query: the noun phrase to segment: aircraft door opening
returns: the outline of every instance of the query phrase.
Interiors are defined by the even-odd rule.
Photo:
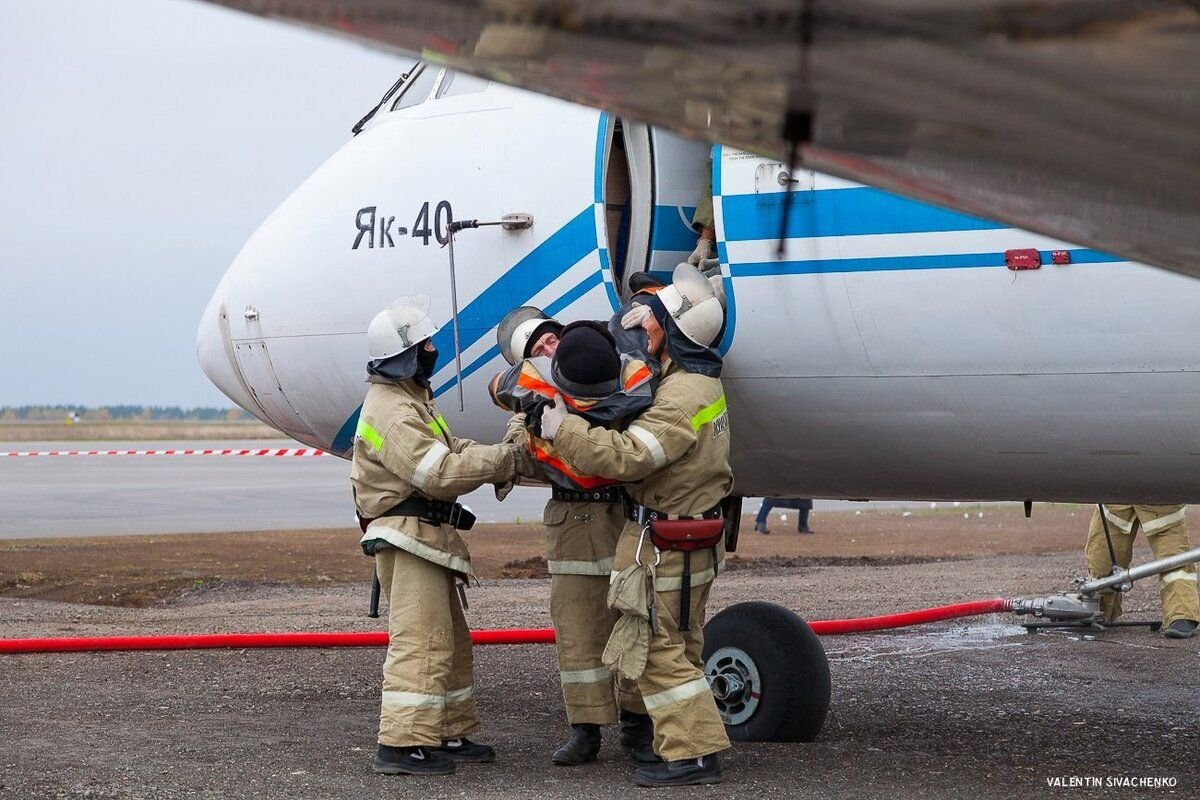
[[[646,269],[652,205],[652,165],[648,126],[615,119],[610,129],[603,169],[604,234],[607,245],[609,276],[619,298],[623,300],[628,296],[628,276]]]
[[[651,129],[650,133],[653,164],[652,184],[653,198],[651,233],[645,268],[661,279],[668,280],[675,265],[687,259],[696,245],[697,233],[691,226],[696,207],[705,191],[712,148],[709,144],[683,138],[659,129]]]

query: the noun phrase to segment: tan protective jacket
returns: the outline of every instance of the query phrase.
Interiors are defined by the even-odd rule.
[[[411,379],[398,384],[373,380],[361,411],[354,444],[351,477],[358,514],[372,520],[361,541],[382,540],[422,558],[469,576],[473,575],[468,548],[457,531],[448,525],[432,525],[411,517],[383,517],[379,516],[413,495],[450,502],[484,484],[513,480],[521,448],[513,444],[485,445],[453,436],[428,391]]]
[[[712,508],[732,490],[733,482],[729,459],[729,422],[721,380],[685,371],[669,360],[663,366],[653,404],[632,421],[624,432],[589,426],[585,420],[571,414],[562,422],[554,441],[556,448],[573,466],[585,472],[625,482],[628,493],[641,505],[673,515],[697,515]]]

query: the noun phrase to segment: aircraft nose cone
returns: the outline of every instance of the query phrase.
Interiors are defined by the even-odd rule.
[[[209,380],[228,397],[243,408],[247,407],[248,397],[235,364],[224,317],[225,313],[222,292],[218,291],[210,301],[202,316],[197,333],[197,353],[201,368]]]

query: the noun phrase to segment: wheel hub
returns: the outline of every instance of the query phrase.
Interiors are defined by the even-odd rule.
[[[713,653],[705,663],[705,674],[709,681],[721,718],[726,725],[741,725],[754,715],[761,701],[761,680],[756,664],[746,652],[736,647],[724,647]]]

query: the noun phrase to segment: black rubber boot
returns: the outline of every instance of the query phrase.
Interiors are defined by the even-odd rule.
[[[698,758],[664,762],[659,764],[639,767],[634,774],[634,781],[639,787],[661,787],[710,784],[721,783],[723,776],[716,753]]]
[[[1196,634],[1198,626],[1197,621],[1181,619],[1173,622],[1162,631],[1163,635],[1169,638],[1184,639],[1190,638]]]
[[[418,746],[410,747],[395,747],[379,744],[371,769],[376,773],[388,775],[446,775],[455,772],[455,762],[440,752],[435,748]]]
[[[587,723],[571,725],[572,732],[570,737],[566,743],[556,750],[552,756],[552,763],[559,766],[576,766],[596,760],[601,744],[601,734],[599,725]]]
[[[653,751],[653,724],[650,716],[622,710],[620,714],[620,736],[619,743],[622,749],[634,764],[639,766],[662,763],[662,759]]]
[[[492,763],[495,759],[495,750],[490,746],[474,742],[464,737],[444,741],[441,747],[429,749],[444,755],[458,762],[471,763]]]

